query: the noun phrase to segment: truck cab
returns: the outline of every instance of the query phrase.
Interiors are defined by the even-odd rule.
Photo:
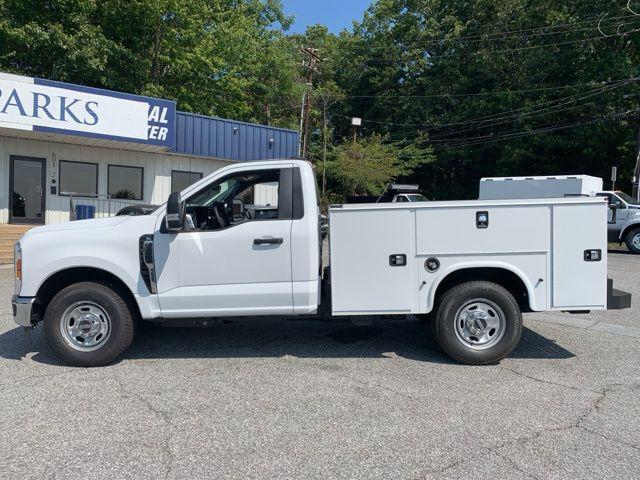
[[[608,226],[608,238],[609,242],[625,243],[631,252],[640,254],[640,201],[621,191],[605,191],[595,194],[599,197],[604,197],[609,205]]]
[[[425,202],[429,200],[423,195],[419,193],[401,193],[403,194],[398,194],[393,197],[392,203],[398,203]]]

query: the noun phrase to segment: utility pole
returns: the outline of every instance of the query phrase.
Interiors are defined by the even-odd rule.
[[[302,47],[301,51],[307,55],[307,61],[303,63],[303,67],[306,68],[306,85],[307,89],[304,98],[302,110],[301,129],[301,157],[307,160],[309,143],[309,133],[311,106],[313,86],[313,75],[318,71],[316,64],[321,62],[323,60],[317,55],[318,50],[311,47]]]
[[[637,152],[636,165],[634,170],[633,183],[633,189],[632,196],[636,198],[636,200],[640,201],[640,125],[638,129],[637,144]]]

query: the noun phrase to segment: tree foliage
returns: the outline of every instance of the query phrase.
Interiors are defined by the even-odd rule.
[[[320,58],[311,95],[309,158],[322,174],[322,190],[344,195],[356,191],[374,191],[386,182],[377,174],[420,182],[429,198],[474,198],[481,176],[585,173],[607,178],[611,165],[619,166],[621,185],[628,190],[634,165],[638,122],[640,15],[640,1],[613,0],[374,0],[362,19],[350,29],[333,35],[322,25],[311,26],[304,34],[287,35],[290,21],[277,0],[0,0],[0,70],[112,89],[176,99],[183,110],[295,128],[299,125],[302,94],[308,91],[301,47],[316,47]],[[362,117],[358,145],[352,146],[350,117]]]
[[[375,134],[359,141],[353,142],[346,140],[335,149],[335,158],[330,163],[329,170],[340,184],[339,191],[345,195],[370,195],[381,194],[388,182],[398,177],[401,171],[400,158],[400,151],[392,144],[385,142],[383,137]]]
[[[183,110],[285,126],[295,126],[297,113],[291,106],[298,101],[296,54],[282,31],[290,24],[278,0],[103,0],[99,2],[92,0],[3,0],[0,4],[0,70],[154,96],[176,99]]]
[[[342,43],[346,68],[337,77],[349,100],[342,105],[343,111],[365,119],[365,131],[389,134],[389,137],[432,146],[438,160],[421,165],[413,177],[422,183],[429,196],[441,198],[474,197],[481,176],[584,173],[607,177],[611,165],[619,165],[624,186],[628,188],[633,171],[638,106],[638,81],[615,83],[615,80],[640,77],[638,49],[640,18],[626,9],[625,3],[607,0],[562,2],[555,0],[505,0],[377,0],[367,12],[364,19]]]

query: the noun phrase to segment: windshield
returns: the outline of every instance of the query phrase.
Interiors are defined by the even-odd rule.
[[[428,201],[428,199],[422,195],[420,194],[410,194],[405,196],[411,201],[409,202],[424,202]]]
[[[640,206],[640,202],[629,195],[623,192],[617,191],[616,194],[618,196],[624,201],[629,204],[632,205]]]

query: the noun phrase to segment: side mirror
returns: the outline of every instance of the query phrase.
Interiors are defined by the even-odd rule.
[[[166,216],[166,227],[169,232],[178,232],[183,230],[185,217],[185,204],[181,201],[181,196],[179,192],[175,192],[170,195],[167,203]]]

